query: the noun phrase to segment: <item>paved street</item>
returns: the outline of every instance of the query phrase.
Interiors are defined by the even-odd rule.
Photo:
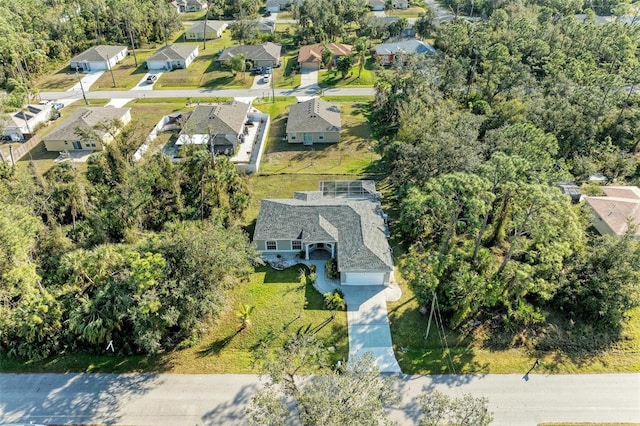
[[[0,422],[69,423],[87,423],[133,425],[247,425],[244,410],[252,394],[261,386],[259,377],[255,375],[169,375],[133,374],[119,375],[97,374],[2,374],[0,378]],[[413,399],[423,390],[439,390],[453,396],[459,396],[464,392],[488,397],[496,425],[536,425],[541,422],[559,421],[582,422],[640,422],[640,374],[554,375],[533,375],[526,381],[519,375],[403,376],[396,383],[403,396],[403,405],[398,409],[390,410],[392,418],[404,425],[417,425],[418,414]]]

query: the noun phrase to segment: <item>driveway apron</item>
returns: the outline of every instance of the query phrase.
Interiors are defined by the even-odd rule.
[[[342,286],[347,305],[348,332],[349,344],[349,359],[360,357],[369,352],[373,356],[380,371],[384,373],[402,373],[393,352],[384,291],[384,286]]]

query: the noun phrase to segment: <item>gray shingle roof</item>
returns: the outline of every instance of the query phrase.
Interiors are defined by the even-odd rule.
[[[183,133],[188,134],[204,134],[208,132],[210,128],[213,133],[228,134],[241,134],[244,126],[248,111],[251,105],[236,100],[226,104],[210,105],[201,105],[196,107],[185,124],[183,129]]]
[[[156,61],[179,60],[185,60],[197,49],[198,49],[197,45],[181,44],[176,44],[168,46],[164,46],[155,53],[148,58],[147,61]]]
[[[270,60],[276,63],[280,57],[281,45],[269,42],[258,45],[246,45],[236,46],[225,49],[218,59],[221,61],[225,61],[230,59],[239,54],[244,54],[246,59],[251,61],[266,60]]]
[[[224,21],[215,21],[207,20],[207,32],[211,31],[213,33],[217,33],[218,31],[226,29],[228,25],[228,23]],[[204,21],[198,21],[184,31],[187,33],[200,33],[204,31]]]
[[[316,98],[290,106],[286,130],[287,133],[300,132],[333,132],[341,130],[341,119],[339,106]]]
[[[341,272],[366,271],[389,271],[394,267],[389,245],[386,236],[386,228],[379,203],[366,199],[323,198],[304,201],[299,199],[268,199],[262,200],[254,234],[254,240],[289,240],[300,239],[305,242],[337,241],[338,268]]]
[[[437,53],[432,46],[417,39],[410,39],[396,42],[379,44],[375,48],[376,54],[380,55],[391,54],[396,54],[400,52],[411,54],[426,54],[433,55]]]
[[[103,45],[99,45],[90,48],[78,55],[71,59],[71,62],[97,62],[104,61],[106,62],[107,58],[111,58],[117,55],[123,50],[127,48],[126,46],[117,46]]]
[[[97,107],[93,108],[80,108],[65,120],[59,127],[49,134],[41,139],[45,141],[50,140],[54,141],[63,140],[78,140],[79,136],[75,129],[79,127],[86,130],[92,129],[101,139],[107,132],[103,130],[93,129],[98,124],[116,119],[122,119],[131,108]]]

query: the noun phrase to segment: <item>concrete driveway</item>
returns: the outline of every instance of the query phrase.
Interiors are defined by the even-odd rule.
[[[348,332],[349,344],[349,359],[362,356],[368,352],[372,354],[380,371],[384,373],[402,373],[393,351],[386,305],[386,296],[383,286],[342,286],[347,304]]]
[[[301,69],[301,81],[300,88],[315,88],[319,89],[318,83],[318,79],[319,71],[317,70],[305,69]]]

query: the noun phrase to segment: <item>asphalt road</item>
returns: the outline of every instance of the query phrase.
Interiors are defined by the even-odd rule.
[[[133,425],[243,425],[247,423],[244,410],[252,394],[261,386],[259,377],[254,375],[171,375],[131,374],[119,375],[97,374],[1,374],[0,379],[0,422],[29,422],[46,424],[81,423]],[[407,376],[398,379],[396,383],[403,396],[402,407],[389,410],[392,418],[404,425],[417,424],[418,414],[414,397],[424,390],[439,390],[456,397],[466,393],[488,397],[495,425],[536,425],[542,422],[558,421],[575,422],[640,422],[640,374],[560,375],[541,375],[531,374],[526,381],[521,375],[471,375]]]

